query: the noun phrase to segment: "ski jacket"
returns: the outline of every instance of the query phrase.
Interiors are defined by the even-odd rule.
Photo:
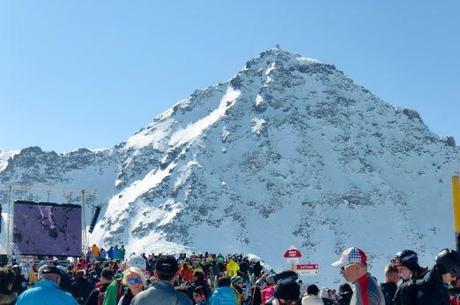
[[[270,299],[274,296],[274,294],[275,286],[273,285],[270,286],[262,290],[262,303],[264,304]]]
[[[228,263],[227,262],[226,271],[226,275],[230,277],[232,277],[236,276],[239,269],[239,264],[234,261],[230,259]]]
[[[181,292],[176,291],[171,283],[166,281],[160,280],[156,280],[149,289],[141,292],[134,297],[130,305],[149,305],[153,304],[170,305],[192,305],[192,302],[189,297],[185,294]]]
[[[105,283],[99,282],[95,285],[95,289],[93,289],[84,304],[87,305],[101,305],[97,303],[99,303],[103,302],[103,298],[105,297],[105,293],[110,283]]]
[[[107,252],[107,254],[110,260],[113,260],[114,258],[114,248],[112,247],[111,246]]]
[[[96,257],[96,258],[100,256],[100,251],[98,247],[96,246],[98,245],[94,245],[91,247],[91,251],[94,257]]]
[[[382,292],[375,279],[371,277],[369,273],[368,273],[362,277],[355,282],[355,290],[351,300],[350,305],[385,305],[385,300]]]
[[[448,294],[448,290],[442,280],[441,274],[435,269],[428,272],[422,280],[417,282],[417,297],[418,305],[450,305],[450,298]]]
[[[15,292],[11,292],[6,294],[0,293],[0,305],[10,305],[15,304],[17,298],[17,294]]]
[[[124,247],[121,247],[119,250],[119,258],[122,262],[123,260],[124,262],[125,258],[126,251]]]
[[[260,263],[261,262],[256,262],[256,263],[253,267],[252,269],[254,274],[256,278],[260,277],[261,273],[263,269],[263,268]]]
[[[302,298],[301,303],[303,305],[324,305],[324,303],[322,299],[319,296],[315,295],[307,295]]]
[[[74,298],[81,304],[83,304],[87,299],[92,290],[91,284],[85,279],[81,279],[77,280],[71,284],[71,292]]]
[[[221,287],[217,288],[215,292],[213,294],[210,299],[210,305],[236,305],[236,296],[232,288],[225,286],[226,287]]]
[[[43,279],[38,282],[35,286],[25,291],[18,297],[16,305],[47,305],[51,304],[56,305],[78,305],[77,301],[73,298],[71,294],[66,292],[62,291],[56,283],[52,281]]]
[[[354,293],[350,292],[346,291],[347,292],[340,292],[337,296],[337,305],[349,305],[351,301],[352,295]]]
[[[193,279],[193,273],[191,269],[187,266],[184,266],[180,272],[181,277],[184,282],[191,282]]]
[[[380,286],[381,289],[385,299],[385,304],[388,305],[394,305],[393,300],[395,296],[397,288],[397,286],[395,283],[391,282],[387,283],[382,283]]]
[[[428,272],[426,269],[421,269],[414,273],[411,279],[403,281],[398,287],[395,294],[393,301],[393,305],[418,305],[417,299],[418,289],[416,282],[422,280]]]
[[[233,290],[235,295],[236,301],[236,305],[242,305],[242,304],[244,300],[244,296],[241,288],[237,287],[232,287]],[[240,290],[242,291],[239,291]]]

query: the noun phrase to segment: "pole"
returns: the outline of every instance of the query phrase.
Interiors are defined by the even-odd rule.
[[[453,201],[454,223],[455,232],[456,248],[457,251],[460,251],[460,176],[457,175],[452,177],[452,185]]]
[[[86,214],[85,191],[84,188],[81,192],[81,198],[82,216],[82,246],[83,254],[86,250],[87,246],[86,224]]]
[[[13,223],[14,211],[12,199],[13,197],[13,185],[9,185],[8,194],[8,228],[6,233],[7,235],[7,253],[8,257],[11,257],[13,253]]]

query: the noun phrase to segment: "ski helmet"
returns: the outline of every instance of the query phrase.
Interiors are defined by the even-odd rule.
[[[235,286],[240,283],[244,283],[244,279],[240,276],[235,276],[231,278],[231,282],[233,286]]]
[[[406,249],[401,251],[397,253],[395,258],[394,261],[395,264],[401,265],[406,267],[412,271],[416,271],[419,267],[418,261],[418,257],[417,253],[411,250]]]
[[[442,274],[446,273],[450,273],[456,277],[460,277],[460,254],[457,252],[453,250],[447,249],[442,249],[436,257],[435,262],[436,260],[436,265],[438,266],[441,273]]]

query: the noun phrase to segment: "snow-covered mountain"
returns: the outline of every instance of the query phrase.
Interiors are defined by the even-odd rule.
[[[8,162],[8,160],[14,156],[14,155],[18,153],[17,151],[9,151],[1,150],[0,148],[0,172],[7,166]]]
[[[290,245],[296,245],[304,255],[304,261],[320,263],[320,282],[333,282],[341,277],[330,265],[344,248],[355,244],[366,251],[377,275],[383,273],[383,265],[398,249],[411,248],[420,252],[422,263],[431,264],[434,256],[440,248],[453,246],[450,186],[450,177],[460,166],[460,153],[453,138],[441,138],[431,132],[416,111],[395,107],[381,100],[333,66],[278,49],[271,49],[248,61],[243,69],[229,81],[196,92],[156,117],[151,123],[124,142],[109,150],[91,151],[84,149],[61,155],[34,147],[25,149],[14,156],[0,174],[0,184],[17,183],[42,186],[51,185],[64,187],[98,189],[90,206],[103,203],[103,215],[89,241],[106,245],[123,243],[128,245],[128,251],[173,252],[188,250],[202,250],[255,253],[276,268],[286,267],[281,256]],[[34,195],[24,191],[14,197]],[[4,201],[6,194],[1,192],[0,199]]]

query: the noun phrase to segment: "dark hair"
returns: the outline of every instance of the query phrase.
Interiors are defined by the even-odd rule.
[[[229,287],[231,283],[231,281],[230,277],[225,277],[227,276],[223,277],[222,277],[218,279],[218,287]]]
[[[193,275],[197,277],[199,281],[203,281],[205,277],[205,275],[203,271],[199,270],[195,270],[193,273]]]
[[[16,276],[15,272],[11,269],[6,267],[0,267],[0,293],[6,294],[10,293],[10,290],[8,286],[14,282]]]
[[[112,279],[113,281],[114,273],[111,269],[108,268],[104,268],[101,272],[101,276],[106,279],[111,281]]]
[[[80,280],[84,278],[85,272],[84,270],[80,269],[78,271],[77,269],[74,273],[74,277],[76,280]]]
[[[306,291],[308,295],[318,295],[319,291],[318,285],[317,287],[315,284],[312,284],[307,287]]]
[[[352,293],[353,291],[351,287],[348,283],[345,283],[339,286],[339,292],[350,292]]]
[[[385,266],[385,275],[389,275],[398,273],[398,269],[396,265],[392,264],[387,264],[389,265]]]

